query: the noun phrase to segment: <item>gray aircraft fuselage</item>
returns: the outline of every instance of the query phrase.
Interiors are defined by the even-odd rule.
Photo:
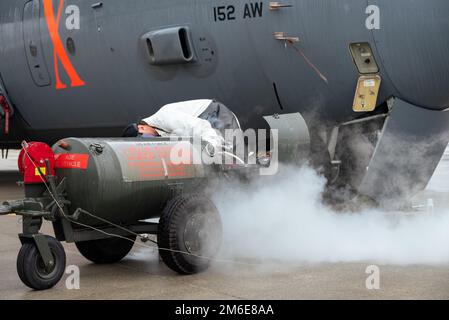
[[[311,130],[318,127],[330,128],[365,115],[353,111],[352,106],[359,73],[349,49],[352,43],[370,43],[382,82],[377,103],[380,107],[393,97],[424,110],[443,110],[449,107],[449,2],[445,0],[281,0],[277,9],[268,0],[106,0],[1,0],[0,5],[0,74],[5,93],[14,109],[9,136],[0,136],[1,141],[18,141],[25,139],[52,141],[68,136],[117,136],[127,124],[155,112],[164,104],[184,100],[210,98],[219,100],[235,112],[244,128],[264,128],[263,116],[301,112]],[[181,49],[169,41],[172,30],[178,30]],[[275,32],[282,32],[285,37],[298,38],[299,42],[276,39]],[[422,136],[434,123],[424,123],[418,131]]]

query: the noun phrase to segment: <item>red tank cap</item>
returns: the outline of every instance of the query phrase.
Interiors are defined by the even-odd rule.
[[[18,167],[24,178],[24,184],[34,184],[43,183],[44,181],[42,176],[53,175],[55,174],[54,170],[55,164],[55,157],[53,152],[51,148],[47,144],[39,142],[32,142],[28,143],[23,143],[23,148],[19,155],[18,162]],[[49,163],[50,172],[47,172],[47,167],[46,163],[47,159]]]
[[[57,143],[58,147],[59,147],[65,150],[69,151],[71,149],[71,145],[67,142],[65,140],[61,140]]]

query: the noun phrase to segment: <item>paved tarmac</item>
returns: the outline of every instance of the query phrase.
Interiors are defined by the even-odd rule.
[[[252,266],[258,261],[237,260],[233,263],[215,263],[211,269],[204,273],[191,276],[179,276],[167,268],[159,259],[157,252],[153,249],[140,247],[136,245],[130,255],[121,262],[113,265],[93,265],[83,258],[72,244],[64,244],[67,255],[67,264],[79,267],[80,273],[80,289],[69,290],[66,285],[67,274],[54,289],[42,292],[32,291],[22,284],[16,273],[16,257],[21,245],[16,235],[22,230],[16,216],[0,217],[0,299],[200,299],[437,299],[449,299],[449,265],[411,265],[407,266],[389,265],[380,265],[380,290],[368,290],[366,286],[367,276],[366,269],[371,263],[305,264],[289,264],[272,262],[263,268]],[[445,160],[437,171],[436,175],[422,197],[432,196],[444,201],[449,190],[449,161]],[[13,184],[18,177],[14,171],[2,171],[0,175],[0,200],[22,198],[22,189]],[[14,169],[14,160],[0,160],[0,168]],[[51,228],[47,223],[43,229],[47,234],[52,234]]]

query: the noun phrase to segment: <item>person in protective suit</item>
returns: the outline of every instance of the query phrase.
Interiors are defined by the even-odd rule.
[[[151,137],[184,136],[193,137],[200,136],[203,140],[212,143],[214,146],[224,142],[225,130],[229,129],[236,130],[241,128],[235,114],[222,104],[216,101],[203,99],[204,100],[193,100],[174,103],[163,106],[158,112],[151,116],[143,119],[136,125],[129,126],[125,131],[124,136],[128,136],[139,135],[143,137]]]

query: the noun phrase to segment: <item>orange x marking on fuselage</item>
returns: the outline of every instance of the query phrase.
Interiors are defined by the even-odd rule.
[[[45,17],[49,32],[51,41],[52,41],[54,49],[54,66],[56,82],[56,88],[58,90],[67,88],[66,84],[63,83],[60,78],[59,71],[58,60],[60,61],[63,67],[67,73],[71,81],[71,87],[75,87],[84,86],[85,82],[81,79],[71,62],[66,52],[63,44],[60,37],[59,32],[59,27],[61,16],[62,11],[64,4],[64,0],[60,0],[59,6],[56,19],[53,6],[53,0],[43,0],[43,2]]]

